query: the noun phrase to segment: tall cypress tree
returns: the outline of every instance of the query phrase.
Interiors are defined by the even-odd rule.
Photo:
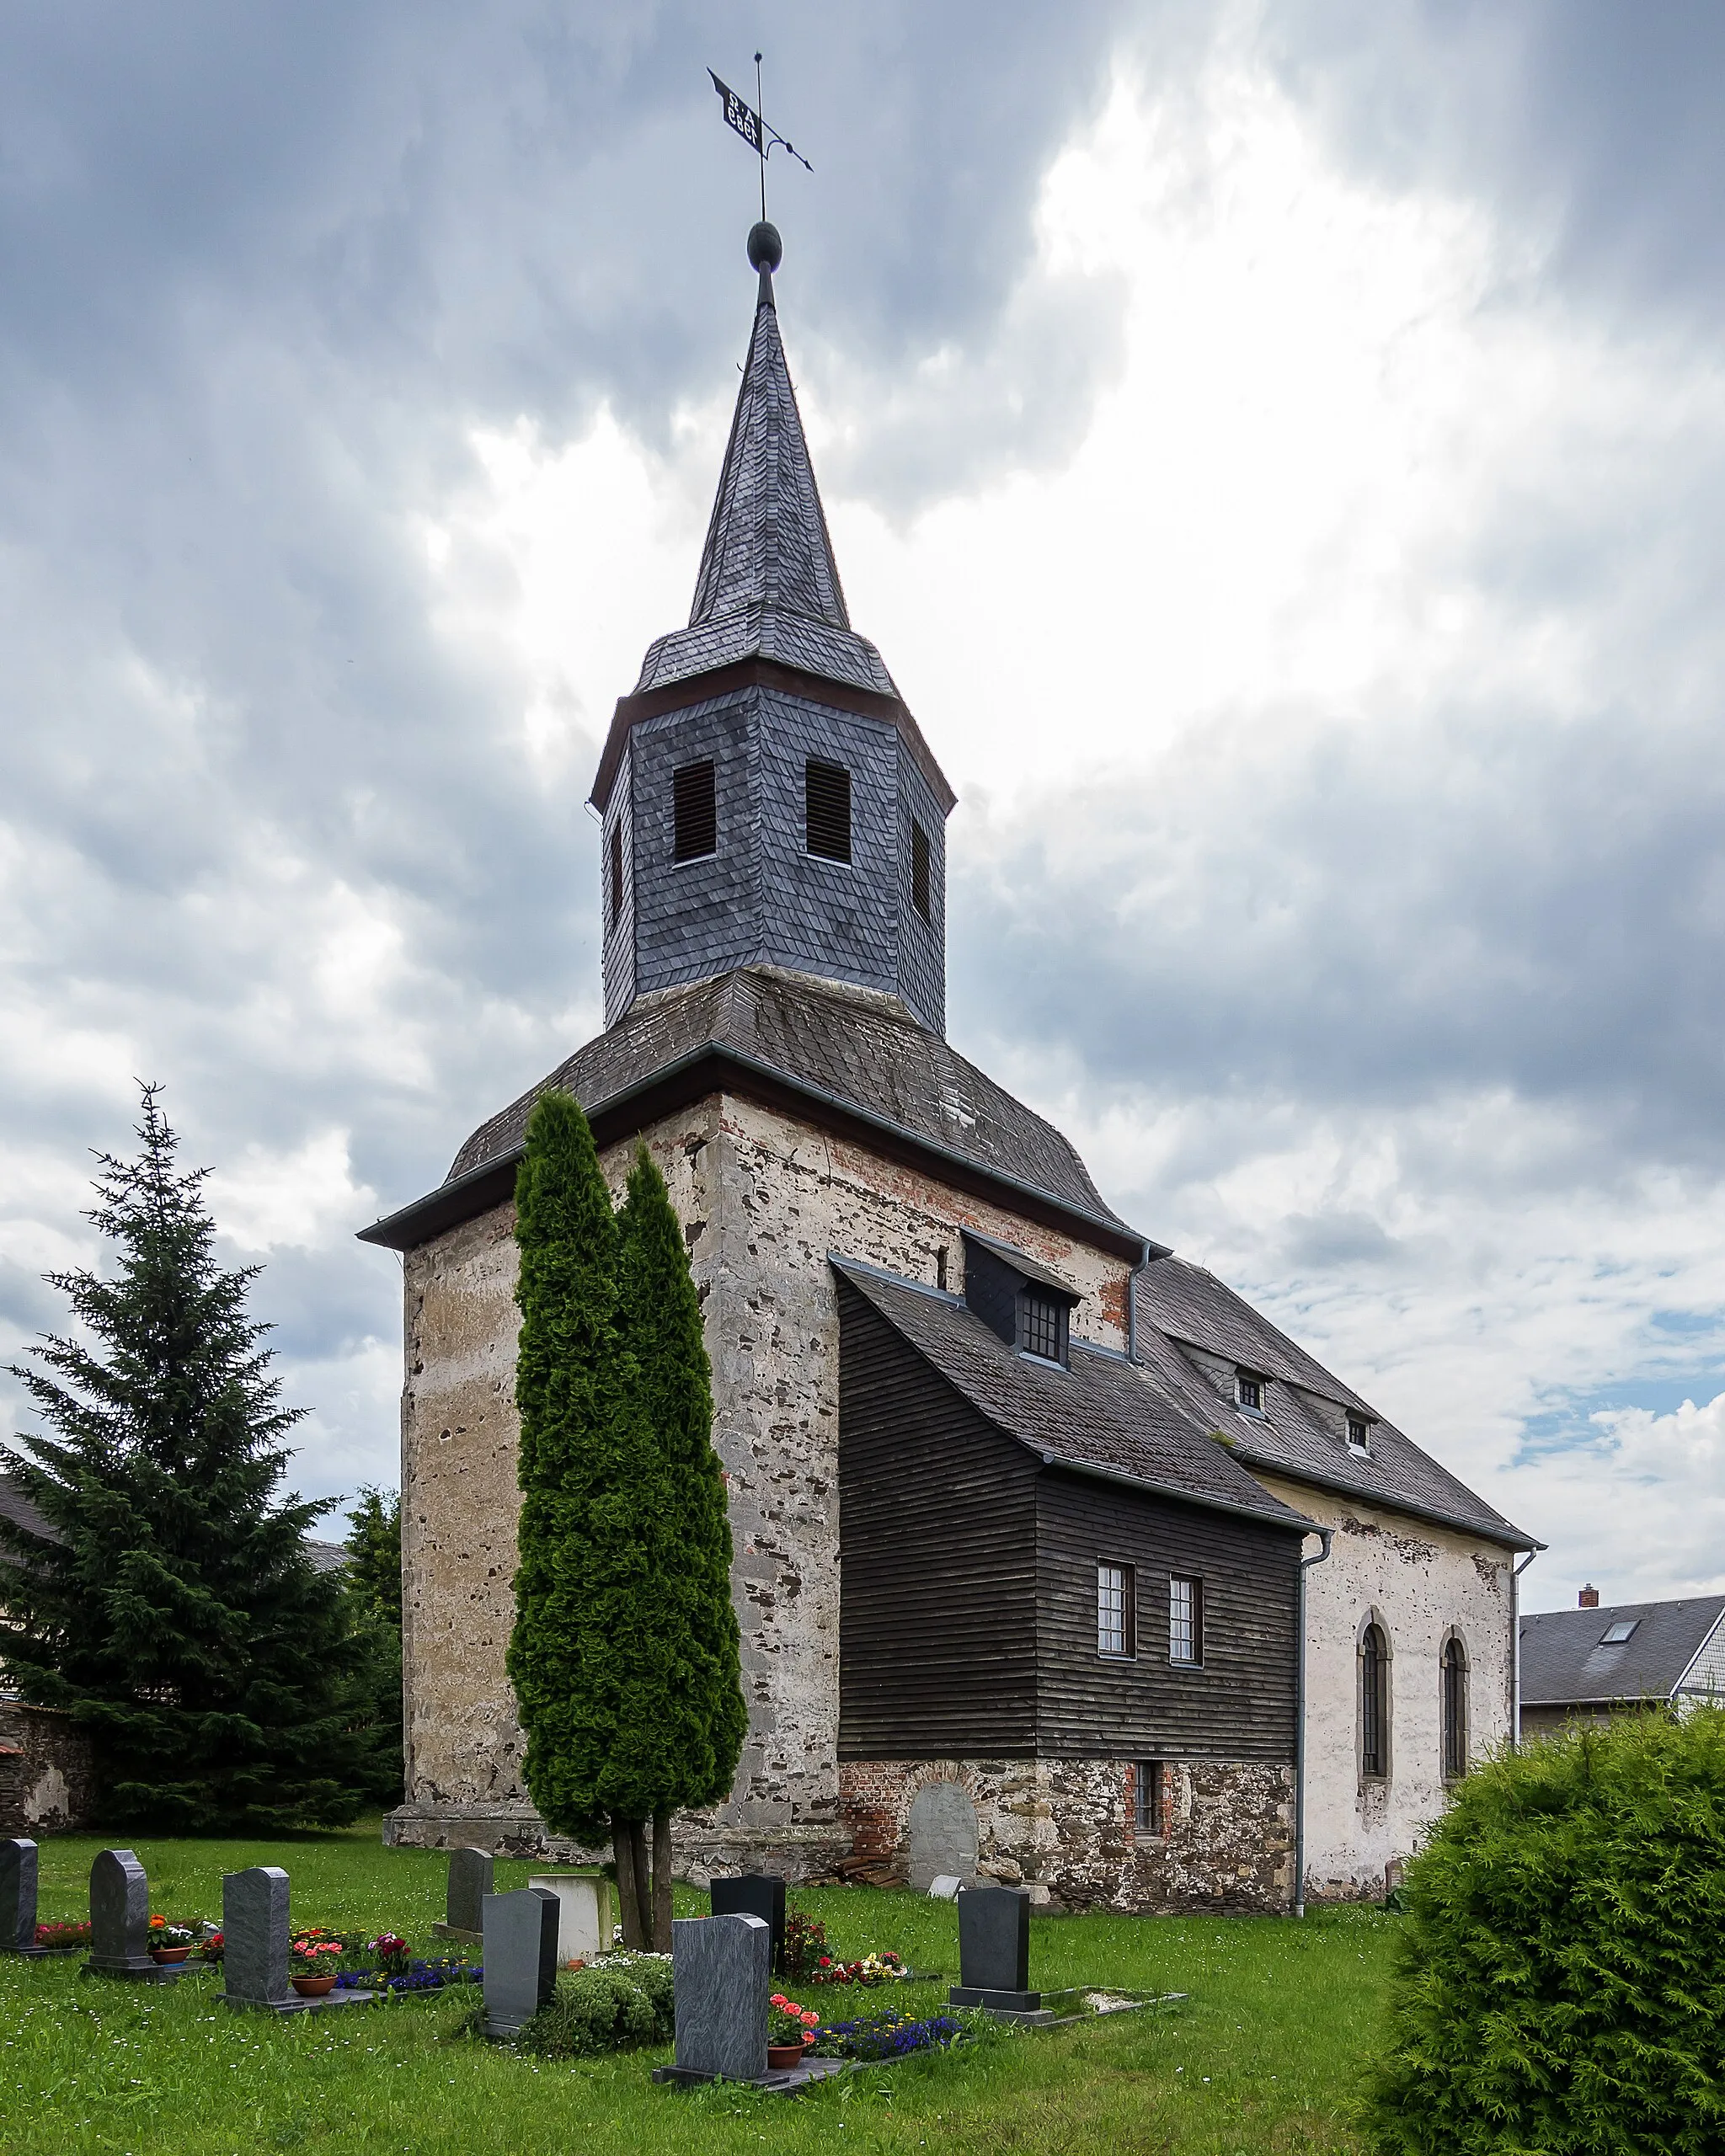
[[[259,1268],[226,1273],[216,1266],[200,1172],[177,1171],[175,1138],[147,1086],[135,1161],[100,1154],[91,1220],[117,1249],[112,1278],[83,1271],[51,1275],[93,1345],[51,1336],[32,1351],[38,1366],[13,1369],[56,1438],[28,1436],[8,1465],[55,1533],[51,1540],[8,1525],[0,1535],[0,1598],[15,1626],[0,1636],[0,1661],[24,1697],[69,1711],[95,1742],[104,1823],[165,1831],[261,1832],[352,1819],[360,1805],[367,1753],[346,1589],[315,1572],[304,1545],[307,1529],[331,1506],[276,1497],[291,1452],[283,1441],[301,1412],[285,1409],[246,1296]]]
[[[741,1689],[738,1622],[729,1594],[732,1545],[723,1473],[711,1440],[713,1415],[710,1366],[686,1241],[663,1178],[644,1144],[638,1148],[619,1220],[622,1258],[619,1321],[624,1347],[637,1374],[641,1403],[663,1470],[664,1514],[657,1537],[663,1569],[654,1584],[651,1613],[670,1682],[665,1718],[660,1726],[659,1777],[654,1801],[653,1935],[661,1951],[670,1947],[670,1812],[717,1804],[729,1794],[746,1730],[746,1708]]]

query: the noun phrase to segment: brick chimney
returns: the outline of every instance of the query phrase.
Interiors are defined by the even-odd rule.
[[[1589,1582],[1580,1589],[1578,1596],[1578,1607],[1583,1609],[1597,1609],[1599,1605],[1599,1590]]]

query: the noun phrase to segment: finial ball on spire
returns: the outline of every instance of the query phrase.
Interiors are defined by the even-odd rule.
[[[753,268],[770,274],[777,270],[782,259],[783,248],[781,237],[775,225],[763,220],[755,224],[749,233],[746,246],[748,260]]]

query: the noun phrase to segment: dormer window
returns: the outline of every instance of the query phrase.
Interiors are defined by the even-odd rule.
[[[1605,1631],[1598,1643],[1602,1646],[1626,1644],[1638,1628],[1640,1620],[1616,1620]]]
[[[1018,1297],[1018,1346],[1022,1353],[1039,1359],[1064,1365],[1067,1358],[1067,1304],[1028,1283]]]
[[[1241,1369],[1236,1371],[1236,1397],[1238,1406],[1248,1414],[1262,1416],[1264,1406],[1264,1380],[1260,1375]]]
[[[1069,1366],[1071,1310],[1082,1299],[1049,1269],[1007,1245],[965,1229],[963,1232],[965,1254],[964,1295],[967,1306],[1008,1348],[1036,1362],[1065,1368]]]
[[[1360,1456],[1369,1456],[1370,1425],[1367,1418],[1350,1412],[1346,1417],[1347,1441],[1350,1451]]]

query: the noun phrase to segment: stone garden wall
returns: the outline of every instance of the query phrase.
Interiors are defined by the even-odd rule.
[[[942,1822],[953,1871],[964,1877],[954,1826],[962,1813],[955,1801],[930,1806],[928,1796],[960,1790],[975,1812],[975,1883],[1027,1884],[1038,1904],[1071,1911],[1104,1907],[1136,1913],[1199,1911],[1243,1914],[1282,1913],[1292,1904],[1294,1780],[1292,1767],[1184,1760],[1162,1763],[1151,1809],[1159,1831],[1148,1834],[1135,1828],[1136,1764],[1119,1760],[847,1762],[840,1769],[842,1812],[855,1847],[841,1873],[874,1883],[927,1886],[924,1872],[948,1865],[917,1847],[916,1814]]]
[[[78,1830],[87,1825],[93,1813],[94,1788],[91,1748],[88,1737],[63,1713],[0,1697],[0,1836],[39,1838],[44,1835]]]

